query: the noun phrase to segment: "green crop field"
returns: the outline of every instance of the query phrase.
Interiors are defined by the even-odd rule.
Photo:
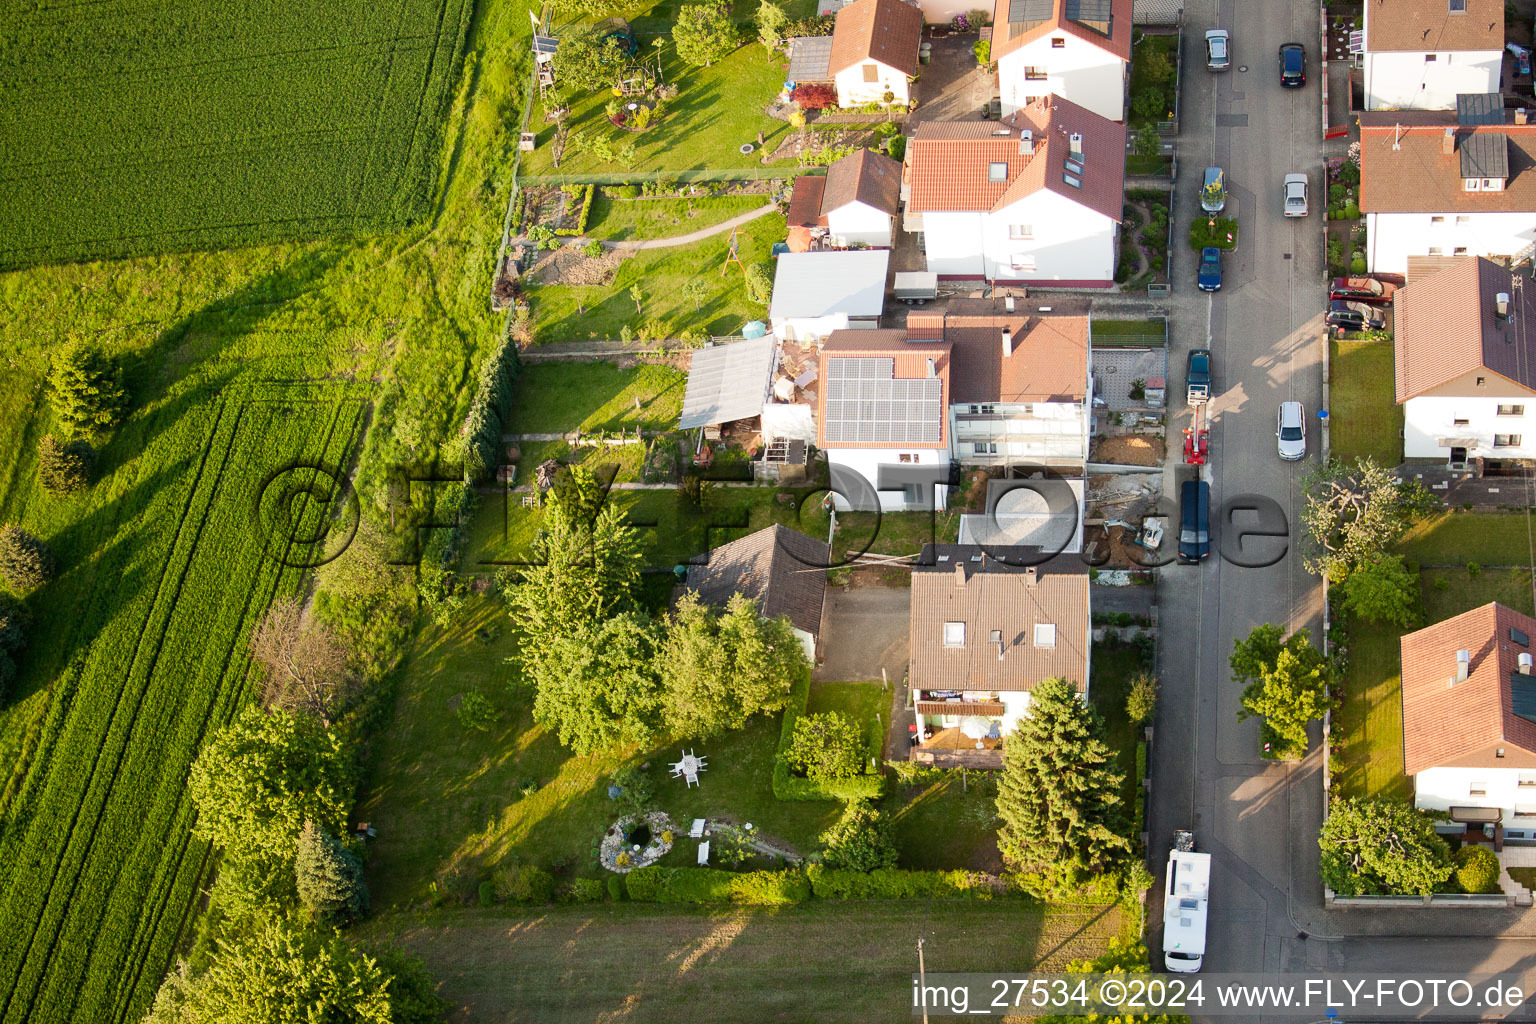
[[[420,220],[432,213],[446,115],[464,48],[473,0],[409,0],[393,5],[342,4],[303,0],[274,5],[233,5],[199,0],[170,4],[137,0],[86,4],[6,4],[0,26],[0,254],[0,268],[110,256],[226,246],[328,233],[384,230]]]
[[[359,441],[369,388],[337,383],[233,386],[219,400],[184,411],[171,403],[132,432],[150,445],[141,473],[127,467],[101,486],[112,492],[80,522],[78,550],[66,538],[59,550],[73,561],[94,545],[95,553],[45,592],[43,614],[59,613],[38,656],[69,653],[6,788],[0,861],[8,865],[0,902],[0,1021],[135,1020],[152,998],[208,867],[208,849],[191,839],[185,774],[206,732],[226,720],[248,694],[244,636],[275,595],[296,589],[304,566],[314,560],[280,510],[278,499],[291,488],[329,487],[323,468],[344,466]],[[306,536],[323,509],[309,504],[298,532]],[[89,536],[104,524],[109,536]]]

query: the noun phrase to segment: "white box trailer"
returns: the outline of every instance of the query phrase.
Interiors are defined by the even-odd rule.
[[[1192,836],[1188,842],[1176,842],[1169,855],[1165,893],[1163,947],[1166,971],[1176,973],[1194,973],[1201,969],[1206,942],[1207,913],[1210,882],[1210,854],[1193,852]]]

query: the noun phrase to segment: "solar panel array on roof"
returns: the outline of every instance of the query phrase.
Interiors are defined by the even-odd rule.
[[[1112,0],[1066,0],[1065,7],[1065,15],[1068,20],[1090,23],[1106,23],[1110,20],[1112,13]]]
[[[1456,95],[1457,124],[1462,126],[1503,124],[1504,120],[1504,109],[1502,97],[1499,93],[1470,93]]]
[[[938,378],[894,379],[894,359],[887,357],[838,357],[827,359],[824,437],[830,443],[937,443],[941,440],[942,418],[942,383]]]
[[[1511,675],[1511,708],[1514,714],[1529,721],[1536,722],[1536,677],[1521,674],[1517,672]]]
[[[551,54],[556,52],[558,48],[558,38],[535,34],[533,37],[533,52],[541,54]]]
[[[1501,132],[1477,132],[1462,139],[1459,145],[1461,178],[1508,178],[1509,172],[1507,137]]]
[[[1054,6],[1054,0],[1010,0],[1008,18],[1009,24],[1043,22],[1051,17]]]

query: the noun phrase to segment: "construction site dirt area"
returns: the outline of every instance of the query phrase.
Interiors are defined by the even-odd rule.
[[[561,246],[540,257],[538,261],[529,271],[527,276],[537,283],[543,285],[602,285],[610,283],[619,265],[633,253],[617,250],[606,250],[598,257],[587,256],[583,250],[574,246]]]
[[[1135,531],[1121,526],[1092,526],[1084,529],[1084,552],[1101,569],[1128,569],[1143,568],[1154,556],[1150,552],[1134,543]],[[1108,556],[1104,562],[1098,564],[1098,559],[1103,556],[1107,544]]]
[[[1154,434],[1125,434],[1118,436],[1096,439],[1091,448],[1089,461],[1097,463],[1144,466],[1159,466],[1163,460],[1165,452],[1164,437]]]

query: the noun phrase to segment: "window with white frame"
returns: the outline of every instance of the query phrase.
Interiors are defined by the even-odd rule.
[[[1497,407],[1497,415],[1502,416],[1520,416],[1524,415],[1524,404],[1499,404]]]
[[[1536,789],[1536,773],[1530,772],[1520,772],[1518,776],[1518,780],[1517,784],[1519,788],[1529,788]]]
[[[1465,215],[1457,215],[1455,218],[1455,225],[1462,226],[1469,224],[1470,220],[1469,216]]]
[[[1444,223],[1444,217],[1439,215],[1432,215],[1430,218],[1430,222],[1432,226],[1442,224]]]
[[[1024,70],[1024,76],[1026,81],[1042,81],[1048,79],[1048,73],[1046,68],[1035,66],[1026,66]]]
[[[1433,256],[1439,256],[1443,254],[1443,247],[1432,246],[1428,248],[1428,255]]]
[[[1516,434],[1494,434],[1494,448],[1511,447],[1517,447],[1521,445],[1522,435]]]
[[[1469,782],[1469,796],[1486,796],[1487,785],[1485,781],[1478,780]]]
[[[1016,225],[1009,225],[1009,237],[1013,240],[1024,240],[1033,239],[1033,229],[1032,225]]]
[[[995,442],[972,442],[973,454],[997,454],[997,446]]]
[[[1467,254],[1468,249],[1464,246],[1453,247],[1452,254],[1454,256],[1463,256]]]
[[[995,161],[989,163],[988,181],[992,183],[1001,183],[1007,180],[1008,165],[1006,161]]]
[[[1518,819],[1536,819],[1536,805],[1523,805],[1517,804],[1514,808],[1514,817]]]

